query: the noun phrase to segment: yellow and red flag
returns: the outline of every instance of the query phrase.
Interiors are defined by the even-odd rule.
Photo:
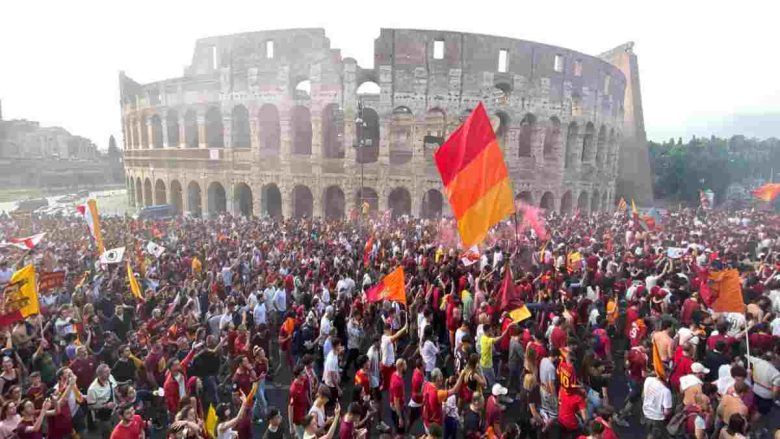
[[[711,308],[716,312],[731,312],[744,313],[746,308],[742,292],[742,282],[737,269],[727,269],[722,271],[712,272],[709,274],[711,297]]]
[[[79,213],[86,221],[90,234],[94,240],[98,251],[98,254],[101,255],[105,252],[105,248],[103,242],[99,216],[95,199],[89,199],[86,204],[77,205],[76,208]]]
[[[768,183],[752,191],[752,194],[757,198],[763,201],[767,202],[771,202],[775,200],[780,194],[780,183]]]
[[[484,107],[481,102],[466,120],[435,153],[434,158],[444,186],[444,191],[448,198],[458,225],[459,233],[465,249],[478,244],[484,239],[491,227],[514,212],[513,190],[501,149]]]
[[[8,325],[32,315],[38,314],[40,309],[37,292],[36,275],[34,266],[30,264],[17,271],[13,274],[9,283],[3,290],[0,302],[0,325]]]
[[[399,267],[384,277],[377,285],[366,291],[366,299],[370,302],[374,302],[384,300],[388,300],[401,303],[406,305],[405,280],[403,267]]]
[[[138,299],[143,299],[142,295],[141,290],[130,265],[130,261],[126,261],[126,265],[127,273],[128,280],[132,294]]]

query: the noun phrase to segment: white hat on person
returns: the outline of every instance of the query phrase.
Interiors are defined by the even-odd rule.
[[[500,384],[499,383],[495,383],[492,388],[492,394],[495,396],[500,396],[507,395],[508,391],[508,389]]]
[[[707,374],[711,371],[708,369],[703,365],[700,363],[696,362],[691,365],[691,371],[694,373],[700,373]]]

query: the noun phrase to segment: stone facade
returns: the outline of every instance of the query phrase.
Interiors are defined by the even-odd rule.
[[[193,58],[182,77],[141,85],[121,73],[120,82],[125,165],[130,205],[174,204],[181,212],[212,214],[227,210],[239,214],[342,217],[365,202],[374,210],[433,217],[448,212],[432,153],[480,100],[492,115],[517,196],[541,207],[569,212],[611,208],[615,200],[616,176],[624,129],[626,77],[619,68],[602,59],[562,48],[509,38],[444,31],[383,29],[375,41],[374,68],[366,69],[331,47],[323,29],[290,29],[198,39]],[[368,139],[362,148],[356,148],[358,138]]]

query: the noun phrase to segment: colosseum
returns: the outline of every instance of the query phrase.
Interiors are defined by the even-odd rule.
[[[374,68],[364,68],[332,47],[323,29],[289,29],[211,37],[197,40],[192,60],[181,77],[141,85],[120,72],[121,106],[128,198],[133,207],[172,203],[178,211],[194,215],[213,215],[226,211],[244,215],[342,217],[362,206],[374,211],[435,217],[449,211],[432,157],[435,150],[481,100],[493,118],[517,196],[535,205],[564,212],[608,209],[619,196],[631,196],[641,203],[651,197],[637,64],[632,42],[595,57],[558,47],[516,39],[445,31],[382,29],[374,44]]]

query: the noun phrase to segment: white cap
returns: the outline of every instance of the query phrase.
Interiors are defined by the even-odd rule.
[[[495,396],[500,396],[507,395],[508,391],[508,389],[500,384],[499,383],[495,383],[492,388],[492,394]]]
[[[696,362],[691,365],[691,371],[694,373],[700,373],[707,374],[711,371],[705,367],[700,363]]]

